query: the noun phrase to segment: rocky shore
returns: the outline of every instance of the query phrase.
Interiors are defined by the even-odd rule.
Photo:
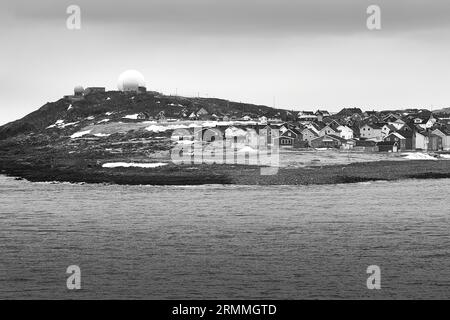
[[[81,159],[69,159],[55,163],[22,158],[19,162],[0,156],[0,173],[35,182],[51,181],[81,183],[101,183],[131,185],[189,185],[212,184],[263,185],[315,185],[353,183],[382,180],[387,181],[406,179],[431,179],[450,178],[450,161],[423,161],[419,160],[409,161],[384,161],[361,163],[354,163],[347,165],[314,166],[301,168],[280,168],[274,175],[261,175],[261,167],[238,165],[178,165],[170,164],[166,166],[155,168],[103,168],[97,161]]]

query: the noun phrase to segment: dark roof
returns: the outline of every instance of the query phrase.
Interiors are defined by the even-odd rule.
[[[439,130],[446,135],[450,135],[450,130],[448,128],[444,127],[437,127],[439,128],[435,128],[435,130]]]
[[[365,123],[365,124],[360,127],[362,127],[366,125],[369,126],[374,129],[380,129],[385,125],[380,123],[375,123],[369,124],[371,123]]]
[[[413,136],[413,131],[400,130],[396,132],[398,133],[404,137],[407,138],[412,138]]]
[[[388,127],[390,131],[395,131],[393,132],[397,131],[397,128],[395,126],[388,124],[387,127]]]

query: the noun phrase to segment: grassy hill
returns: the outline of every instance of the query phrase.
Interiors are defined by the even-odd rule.
[[[37,110],[20,119],[0,127],[0,139],[4,139],[21,134],[34,133],[47,133],[51,131],[47,128],[59,120],[64,120],[64,123],[76,123],[76,127],[82,126],[93,120],[99,121],[107,119],[111,121],[119,121],[127,115],[143,112],[152,117],[156,117],[162,110],[167,118],[183,118],[203,108],[210,114],[234,116],[238,118],[247,115],[254,115],[271,117],[276,116],[285,117],[287,114],[285,110],[274,109],[266,106],[234,102],[222,99],[212,98],[191,98],[176,96],[166,96],[153,91],[142,94],[125,93],[116,91],[109,92],[88,94],[82,101],[73,101],[63,98],[55,102],[49,102]],[[75,131],[73,126],[67,126],[62,132],[66,134]]]

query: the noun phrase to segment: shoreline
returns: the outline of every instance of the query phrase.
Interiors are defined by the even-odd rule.
[[[42,163],[25,162],[20,163],[0,160],[0,174],[33,182],[52,182],[91,183],[125,185],[180,185],[306,185],[326,185],[355,183],[379,181],[393,181],[413,179],[443,179],[450,178],[450,160],[417,160],[361,162],[342,165],[313,166],[298,168],[279,168],[278,173],[273,175],[260,175],[261,167],[244,165],[218,165],[212,164],[190,165],[178,165],[170,164],[166,166],[155,168],[103,168],[99,165],[84,163],[52,166]]]

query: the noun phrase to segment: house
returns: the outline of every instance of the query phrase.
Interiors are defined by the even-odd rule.
[[[330,116],[331,115],[328,111],[324,110],[317,110],[315,114],[317,116],[317,120],[320,122],[324,120],[323,119]]]
[[[398,152],[399,150],[399,143],[395,141],[381,141],[377,143],[378,151],[381,152]]]
[[[353,130],[349,127],[347,126],[343,126],[341,125],[336,128],[340,137],[344,139],[349,140],[354,138],[354,134]]]
[[[142,86],[139,86],[137,92],[139,94],[143,94],[147,92],[147,91],[146,87]]]
[[[450,149],[450,130],[446,129],[445,127],[441,127],[441,128],[434,129],[432,132],[432,134],[440,136],[442,139],[442,146],[443,150],[449,151]]]
[[[311,146],[311,141],[316,138],[319,137],[317,133],[311,129],[310,128],[306,128],[301,131],[301,132],[303,139],[303,141],[307,142],[309,146],[310,144]]]
[[[137,119],[140,120],[145,120],[149,119],[149,115],[147,113],[141,112],[137,115]]]
[[[406,128],[410,128],[406,126],[400,130],[396,132],[405,138],[405,149],[403,150],[414,150],[415,146],[415,138],[414,131],[412,130],[405,130]]]
[[[263,116],[262,116],[258,118],[258,121],[262,124],[267,124],[267,117]]]
[[[383,121],[390,125],[394,126],[397,129],[395,130],[400,130],[406,123],[407,122],[403,121],[401,117],[397,115],[391,114],[388,116],[383,118]]]
[[[273,139],[277,138],[280,134],[280,126],[275,125],[271,124],[273,125],[267,125],[259,129],[259,133],[260,145],[265,146],[274,144],[273,143]]]
[[[204,142],[210,143],[214,142],[223,141],[223,132],[218,128],[202,128],[202,138]]]
[[[198,117],[210,114],[202,107],[202,108],[198,110],[196,114]]]
[[[443,146],[442,137],[439,135],[434,134],[430,131],[423,131],[417,134],[419,134],[419,142],[420,144],[418,149],[429,151],[438,151],[443,149]],[[417,140],[417,135],[416,138]],[[421,137],[423,136],[424,138]],[[417,146],[417,141],[416,144]]]
[[[407,150],[406,145],[406,138],[397,132],[393,132],[384,138],[384,142],[396,143],[396,149],[400,151],[402,151]],[[383,149],[383,148],[378,144],[380,150],[378,151],[386,151],[381,149]],[[393,150],[392,150],[390,151],[397,152]],[[388,144],[384,145],[387,146]]]
[[[304,122],[308,122],[317,120],[317,116],[315,115],[313,111],[302,111],[298,113],[297,117],[299,121]]]
[[[383,139],[388,136],[391,132],[394,132],[398,130],[396,127],[390,124],[384,124],[381,129],[382,133],[382,137]]]
[[[381,141],[383,138],[382,131],[382,127],[380,124],[374,123],[372,124],[366,124],[361,127],[360,128],[360,137],[365,139],[377,141]]]
[[[389,115],[383,117],[382,119],[383,121],[388,123],[392,122],[396,122],[397,120],[401,120],[401,117],[400,116],[393,113],[392,113],[388,114]]]
[[[302,134],[294,129],[287,129],[279,136],[274,139],[278,139],[278,145],[281,147],[293,147],[298,148],[307,146],[307,143],[304,142],[302,138]]]
[[[441,136],[433,134],[430,132],[428,137],[429,141],[428,146],[428,151],[438,151],[443,150],[443,140]]]
[[[428,129],[432,127],[437,121],[434,117],[432,113],[430,113],[429,116],[421,116],[418,118],[414,119],[415,124],[416,124],[423,129]],[[421,120],[419,123],[419,119]]]
[[[337,120],[334,119],[326,123],[327,125],[335,131],[337,131],[337,128],[342,125],[342,124],[337,121]]]
[[[415,131],[414,134],[414,143],[413,148],[417,150],[421,150],[425,151],[428,150],[428,144],[429,140],[427,135],[426,132],[422,131],[423,132]]]
[[[225,130],[225,138],[227,142],[235,145],[237,144],[241,145],[245,145],[247,141],[247,132],[245,129],[234,126],[231,126],[226,129]]]
[[[342,140],[340,137],[332,135],[325,135],[316,138],[311,141],[311,146],[314,148],[340,148],[342,144]]]
[[[334,135],[339,136],[339,132],[331,127],[330,125],[324,125],[320,130],[318,134],[320,136],[330,135]]]

